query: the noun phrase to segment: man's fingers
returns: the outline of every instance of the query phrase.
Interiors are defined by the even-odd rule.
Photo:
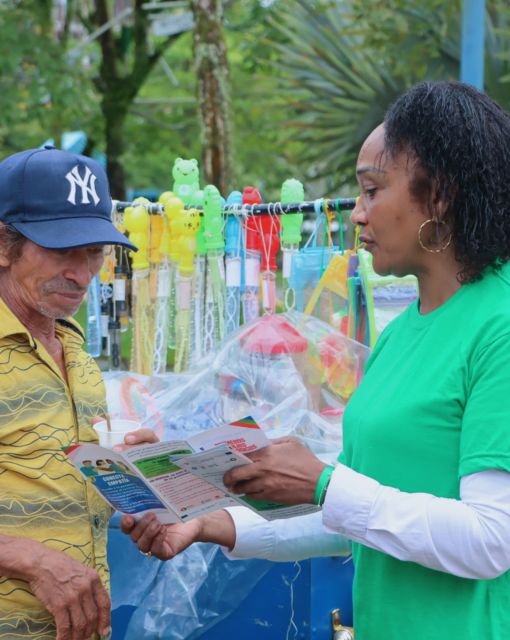
[[[159,439],[152,429],[148,428],[140,428],[138,430],[126,433],[124,437],[124,444],[118,444],[113,447],[113,451],[120,452],[124,451],[133,446],[159,442]]]
[[[56,640],[71,640],[71,624],[69,614],[67,608],[62,607],[55,611],[49,611],[54,616],[57,633]]]
[[[152,429],[148,428],[141,428],[135,431],[127,433],[124,438],[125,443],[129,445],[155,443],[159,441],[159,439]]]
[[[108,594],[101,583],[95,587],[93,594],[96,606],[98,611],[97,620],[97,630],[101,636],[108,636],[111,632],[111,602]]]
[[[80,599],[79,605],[81,606],[85,622],[83,630],[83,637],[90,638],[98,629],[98,616],[99,612],[93,594],[88,590]]]
[[[86,634],[88,633],[89,625],[83,606],[83,602],[86,597],[84,593],[76,593],[74,600],[70,602],[68,606],[70,625],[70,636],[71,640],[80,640],[91,636],[94,630],[93,626],[88,637]]]

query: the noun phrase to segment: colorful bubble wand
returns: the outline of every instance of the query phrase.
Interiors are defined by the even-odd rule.
[[[207,270],[205,304],[204,331],[204,349],[206,353],[212,352],[224,337],[225,295],[224,245],[223,229],[224,225],[223,214],[223,206],[221,196],[217,188],[213,185],[207,185],[204,189],[204,207],[203,211],[204,223],[204,235],[207,253]]]
[[[240,321],[240,313],[242,262],[242,228],[238,216],[231,215],[227,217],[225,232],[225,260],[226,296],[225,319],[225,335],[228,336],[239,327]],[[227,206],[242,203],[242,194],[238,191],[233,191],[228,197],[226,202]]]

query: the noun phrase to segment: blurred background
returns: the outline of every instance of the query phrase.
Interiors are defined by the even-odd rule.
[[[459,79],[463,4],[461,0],[145,0],[6,0],[0,1],[0,37],[2,44],[2,67],[0,79],[0,157],[53,140],[55,146],[91,155],[106,164],[113,197],[121,199],[142,194],[155,199],[161,191],[171,188],[171,169],[175,157],[199,159],[202,182],[215,184],[222,193],[256,183],[266,201],[277,199],[282,180],[293,176],[304,182],[308,197],[353,194],[355,160],[360,143],[382,117],[391,100],[417,80],[425,78]],[[485,1],[484,89],[505,107],[510,109],[510,9],[508,0]]]

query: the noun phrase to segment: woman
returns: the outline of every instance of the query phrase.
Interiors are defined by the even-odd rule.
[[[385,329],[367,364],[364,379],[348,404],[344,417],[344,448],[334,472],[293,440],[280,440],[251,456],[254,463],[231,471],[224,479],[228,487],[251,497],[291,504],[305,502],[323,503],[322,513],[289,521],[259,522],[241,510],[221,511],[188,523],[165,528],[149,517],[137,524],[125,517],[123,526],[142,550],[168,559],[196,540],[217,542],[228,548],[232,557],[262,557],[281,560],[342,552],[344,536],[351,540],[355,565],[354,622],[357,640],[446,640],[477,638],[507,640],[510,618],[510,298],[510,116],[487,96],[462,83],[424,82],[400,97],[361,147],[356,172],[362,194],[350,219],[361,228],[361,239],[372,254],[374,269],[380,274],[417,275],[420,298]]]

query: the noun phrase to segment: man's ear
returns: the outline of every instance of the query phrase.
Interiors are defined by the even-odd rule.
[[[0,221],[0,267],[6,267],[10,266],[11,262],[9,258],[8,253],[5,237],[5,224]]]

